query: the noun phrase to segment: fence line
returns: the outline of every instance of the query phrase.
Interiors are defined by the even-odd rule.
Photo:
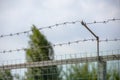
[[[68,68],[67,65],[72,64],[86,63],[91,62],[96,62],[98,59],[97,55],[95,54],[92,55],[88,53],[89,54],[83,54],[85,55],[79,54],[81,56],[79,56],[75,54],[73,56],[71,55],[70,54],[68,58],[68,55],[62,56],[58,56],[59,59],[53,58],[55,59],[48,60],[49,58],[44,58],[47,59],[45,62],[43,57],[43,59],[42,60],[40,56],[36,56],[38,57],[34,59],[40,58],[41,61],[35,61],[37,62],[30,60],[32,61],[27,60],[26,62],[25,60],[21,63],[22,62],[15,63],[17,62],[13,63],[9,63],[9,61],[6,62],[8,63],[2,62],[2,65],[0,62],[0,73],[5,73],[5,71],[10,70],[8,71],[14,70],[27,68],[28,69],[32,68],[40,70],[40,69],[36,68],[38,67],[42,67],[41,71],[48,71],[43,73],[41,72],[40,74],[38,73],[34,75],[31,75],[27,76],[28,79],[32,77],[35,80],[39,80],[40,76],[42,75],[42,76],[46,75],[47,76],[52,75],[52,77],[53,78],[49,79],[49,77],[46,79],[44,80],[55,80],[57,79],[54,79],[57,74],[58,74],[57,72],[53,73],[54,68],[58,68],[53,66],[56,65],[60,65],[64,66],[65,64],[66,68]],[[118,71],[120,67],[119,65],[120,55],[120,50],[114,52],[112,51],[110,54],[109,51],[107,55],[103,53],[100,56],[100,61],[102,61],[97,63],[100,68],[97,69],[98,73],[90,75],[86,75],[86,76],[86,80],[88,76],[89,77],[93,79],[94,78],[98,79],[97,78],[97,75],[99,75],[99,71],[101,76],[99,76],[100,80],[103,80],[103,77],[106,77],[106,66],[108,61],[113,61],[118,62],[117,65],[118,65],[117,69]],[[82,39],[84,40],[79,40],[68,42],[55,44],[38,47],[36,48],[48,48],[52,46],[53,47],[67,45],[69,45],[77,43],[77,44],[81,42],[92,41],[96,41],[96,39]],[[57,26],[71,24],[81,23],[81,21],[73,21],[71,22],[65,22],[53,25],[40,28],[37,29],[41,30],[46,29],[50,29],[54,27],[59,27]],[[13,33],[5,35],[0,35],[0,38],[11,36],[10,37],[17,35],[17,36],[22,34],[26,34],[32,31],[33,30],[30,30],[21,32],[15,33]],[[101,23],[105,24],[112,21],[120,21],[120,19],[118,19],[112,18],[114,19],[109,19],[102,21],[96,21],[88,23],[84,23],[87,24],[92,24]],[[20,51],[25,51],[28,49],[26,48],[21,48],[17,49],[11,50],[6,50],[0,51],[0,53],[7,53],[17,51],[17,52]],[[115,41],[120,41],[120,39],[116,38],[114,39],[106,39],[98,41],[100,42],[106,42],[113,41],[117,42]],[[5,74],[3,74],[4,76],[2,80],[9,80],[11,78],[12,80],[12,77]],[[120,75],[119,70],[117,76],[120,77]],[[77,80],[81,79],[85,79],[85,78],[77,78]],[[47,70],[46,66],[50,66],[49,67]],[[52,70],[52,72],[50,71],[49,73],[49,70]],[[32,49],[34,49],[33,47]],[[105,78],[104,80],[106,80]],[[52,66],[54,67],[51,67]],[[42,70],[43,69],[45,70]],[[14,75],[13,76],[14,78]]]

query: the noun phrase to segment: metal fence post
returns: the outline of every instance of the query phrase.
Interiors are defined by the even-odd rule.
[[[106,72],[106,66],[107,68],[106,63],[107,62],[101,61],[99,62],[98,63],[98,80],[106,80],[107,79]]]
[[[97,79],[100,80],[106,80],[106,63],[102,62],[99,55],[99,37],[89,28],[87,27],[89,26],[85,25],[87,24],[82,21],[81,23],[92,35],[96,38],[97,42],[97,57],[98,67],[97,65],[98,68],[97,77],[98,75]]]

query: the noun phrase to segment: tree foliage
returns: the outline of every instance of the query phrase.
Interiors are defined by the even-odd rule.
[[[31,61],[34,62],[41,61],[54,60],[54,52],[50,42],[48,42],[48,41],[44,35],[33,25],[32,30],[32,34],[30,36],[29,47],[26,52],[26,56],[27,62]],[[27,80],[59,80],[59,74],[58,67],[55,65],[53,66],[37,67],[29,68],[26,73]],[[45,46],[49,46],[50,47],[45,47]]]
[[[11,74],[10,70],[0,70],[0,80],[13,80],[12,74]]]
[[[75,65],[72,65],[66,71],[63,71],[65,76],[65,80],[97,80],[97,77],[96,74],[98,74],[96,73],[96,69],[92,65],[90,70],[90,66],[89,66],[89,63],[84,63],[84,64],[75,64]],[[91,69],[92,69],[92,70]]]
[[[65,79],[66,80],[97,80],[97,69],[95,64],[85,63],[83,64],[78,64],[72,65],[65,71],[63,71],[63,72]],[[110,68],[107,72],[107,80],[120,80],[120,78],[119,74],[120,74],[119,70],[118,70],[114,68],[114,69],[111,70]]]

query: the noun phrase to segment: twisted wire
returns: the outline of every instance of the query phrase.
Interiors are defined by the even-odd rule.
[[[77,20],[78,21],[65,22],[52,25],[44,27],[38,28],[39,30],[48,29],[52,29],[54,27],[58,27],[62,25],[72,24],[81,23],[81,21]],[[9,37],[17,35],[18,36],[22,34],[26,34],[32,31],[33,30],[29,30],[21,32],[7,34],[3,35],[0,35],[0,38],[7,37]],[[94,24],[101,23],[105,24],[112,21],[120,21],[119,17],[118,19],[116,18],[111,18],[113,19],[109,19],[102,21],[93,21],[95,22],[85,23],[88,24]]]
[[[69,45],[77,43],[77,44],[81,42],[94,41],[96,41],[96,39],[85,39],[81,40],[71,41],[70,42],[60,43],[49,45],[38,47],[41,48],[48,48],[52,46],[53,47],[67,45]],[[4,53],[13,52],[17,51],[17,52],[21,51],[25,51],[29,48],[21,48],[17,49],[11,50],[6,50],[0,51],[0,53]],[[120,41],[120,39],[114,38],[116,39],[104,39],[98,41],[100,42],[105,42],[116,41]],[[30,48],[33,49],[34,51],[34,48]]]

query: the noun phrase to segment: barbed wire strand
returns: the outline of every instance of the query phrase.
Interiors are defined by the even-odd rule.
[[[77,20],[78,21],[65,22],[57,24],[56,24],[49,26],[38,28],[39,30],[48,29],[52,29],[53,27],[57,27],[63,25],[72,24],[81,23],[81,21]],[[26,34],[32,31],[33,30],[30,30],[26,31],[14,33],[12,33],[5,35],[0,35],[0,38],[6,37],[10,36],[9,37],[17,35],[17,36],[22,34]],[[109,19],[102,21],[96,21],[88,23],[85,24],[92,24],[103,23],[107,23],[113,21],[119,21],[120,19],[118,18],[119,19],[116,18],[112,18],[114,19]]]
[[[42,46],[38,48],[48,48],[52,46],[53,47],[67,45],[69,45],[82,42],[92,41],[96,41],[96,39],[82,39],[84,40],[79,40],[68,42],[55,44],[50,45],[46,46]],[[13,52],[17,51],[17,52],[21,51],[25,51],[29,48],[19,48],[21,49],[10,50],[6,50],[0,51],[0,53],[7,53],[10,52],[8,53]],[[109,39],[99,40],[99,42],[103,42],[116,41],[120,41],[120,39],[114,38],[116,39]],[[33,49],[32,47],[31,49]]]
[[[90,24],[103,23],[105,24],[112,21],[119,21],[120,19],[118,19],[112,18],[114,19],[109,19],[102,21],[95,21],[90,23],[86,23],[86,24]]]

